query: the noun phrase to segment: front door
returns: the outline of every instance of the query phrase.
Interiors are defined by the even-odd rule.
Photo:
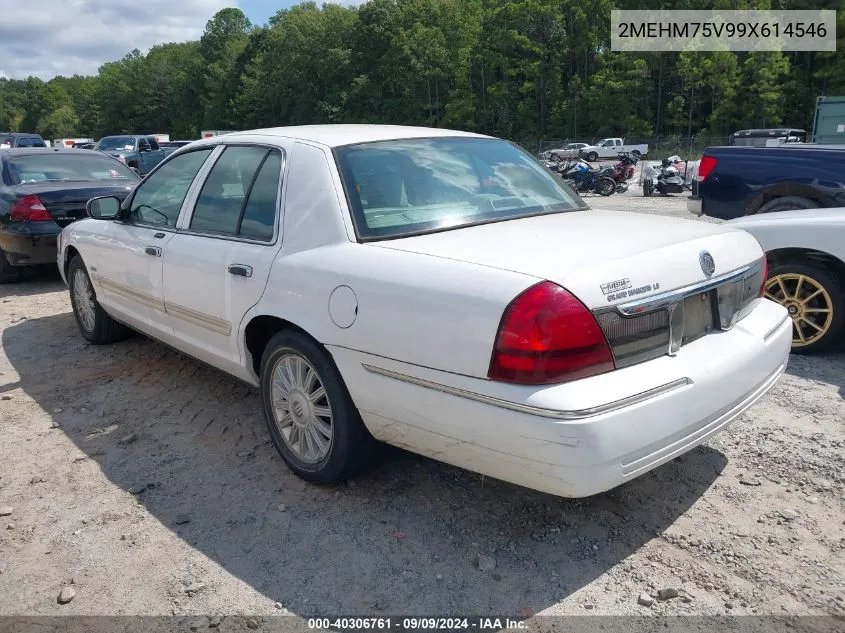
[[[281,247],[280,226],[280,194],[283,157],[281,150],[258,145],[228,145],[208,173],[191,212],[184,215],[177,232],[164,253],[164,300],[169,322],[184,351],[200,359],[237,374],[241,373],[238,333],[244,314],[258,302],[264,291],[272,264]]]
[[[125,209],[121,220],[112,223],[101,238],[95,268],[91,272],[98,287],[98,300],[116,316],[154,336],[168,338],[171,331],[164,312],[164,297],[162,284],[163,256],[176,233],[176,226],[180,211],[193,180],[214,148],[206,148],[178,156],[138,186],[124,204]]]

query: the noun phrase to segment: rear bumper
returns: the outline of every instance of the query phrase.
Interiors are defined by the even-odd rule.
[[[667,356],[610,373],[562,385],[529,388],[446,374],[338,348],[329,348],[369,429],[379,439],[445,462],[523,486],[566,497],[584,497],[612,489],[696,447],[722,429],[766,393],[785,370],[791,346],[791,323],[784,308],[766,300],[730,331],[714,333],[684,347],[675,357]],[[375,367],[430,382],[422,384],[371,370]],[[464,395],[460,392],[487,397],[486,401]],[[449,386],[449,393],[431,384]]]
[[[703,203],[701,198],[696,196],[690,196],[687,200],[687,210],[691,213],[697,216],[701,216],[703,213]]]
[[[0,247],[4,252],[7,261],[14,266],[23,266],[49,264],[55,262],[57,250],[57,238],[62,229],[57,224],[54,232],[41,230],[37,233],[33,233],[5,230],[0,232]]]

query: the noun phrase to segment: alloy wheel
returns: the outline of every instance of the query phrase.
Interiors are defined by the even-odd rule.
[[[73,280],[73,302],[82,327],[88,332],[93,332],[95,326],[96,314],[96,309],[93,289],[87,274],[82,270],[78,269],[74,271]]]
[[[824,286],[808,275],[793,273],[785,273],[771,277],[765,284],[765,296],[787,308],[793,323],[793,347],[803,347],[813,344],[827,334],[833,322],[834,311],[832,298]]]
[[[332,406],[325,388],[315,368],[305,358],[291,351],[279,357],[272,369],[271,399],[274,421],[286,445],[297,458],[309,464],[317,464],[327,457],[331,448],[334,432]]]

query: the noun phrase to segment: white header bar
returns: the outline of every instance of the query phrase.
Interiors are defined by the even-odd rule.
[[[611,51],[716,51],[759,52],[836,51],[836,10],[804,10],[782,11],[744,10],[723,11],[703,10],[613,10],[611,17]]]

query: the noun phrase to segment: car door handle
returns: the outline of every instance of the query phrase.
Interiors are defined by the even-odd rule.
[[[251,266],[240,264],[233,264],[228,267],[228,272],[233,275],[247,277],[252,277],[253,270]]]
[[[146,246],[145,249],[145,253],[152,256],[160,257],[163,250],[159,247],[153,246]]]

